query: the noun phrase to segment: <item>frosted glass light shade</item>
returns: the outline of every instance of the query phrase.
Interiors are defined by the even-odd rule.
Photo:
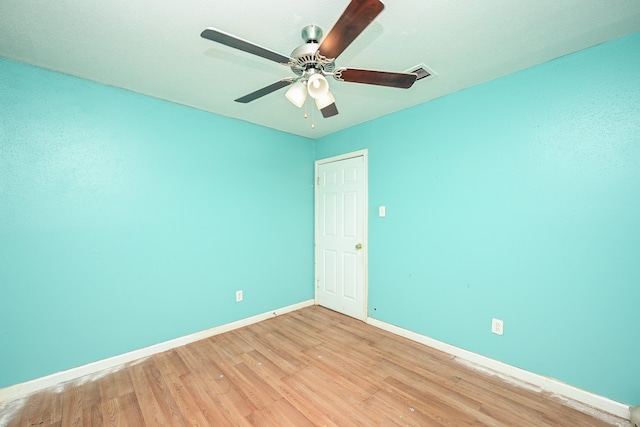
[[[306,87],[302,81],[298,81],[292,85],[285,95],[287,99],[299,108],[301,108],[304,104],[306,99],[307,93]]]
[[[307,88],[309,95],[315,99],[319,99],[326,95],[329,90],[329,86],[327,81],[325,77],[320,74],[312,74],[308,80]]]
[[[334,103],[335,99],[331,92],[327,90],[327,93],[322,97],[315,100],[317,108],[321,110]]]

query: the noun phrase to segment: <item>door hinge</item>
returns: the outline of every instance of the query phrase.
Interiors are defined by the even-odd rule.
[[[318,175],[317,180],[317,184],[319,187],[320,183],[320,178]]]

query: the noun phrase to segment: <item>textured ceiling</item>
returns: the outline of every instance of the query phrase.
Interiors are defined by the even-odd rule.
[[[298,109],[284,98],[285,88],[248,104],[237,103],[232,100],[294,74],[287,67],[202,39],[199,34],[207,27],[212,26],[288,56],[301,43],[300,30],[309,23],[319,25],[327,33],[348,4],[348,0],[279,0],[275,1],[235,0],[183,0],[179,2],[158,2],[147,0],[0,0],[0,56],[24,62],[299,135],[316,138],[549,60],[582,49],[626,35],[640,30],[640,0],[458,0],[424,0],[386,1],[384,11],[338,59],[336,65],[392,71],[406,71],[419,64],[424,64],[436,73],[435,77],[420,81],[407,90],[339,82],[329,79],[340,115],[325,119],[309,105],[310,119],[303,119],[304,109]]]

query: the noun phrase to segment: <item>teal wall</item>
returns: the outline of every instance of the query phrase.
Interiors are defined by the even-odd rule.
[[[313,298],[313,141],[30,66],[0,59],[0,387],[5,387]],[[235,304],[235,290],[244,289],[244,302]]]
[[[483,355],[630,404],[640,404],[640,108],[640,33],[626,37],[322,138],[315,143],[317,159],[364,148],[369,149],[369,316]],[[505,333],[502,337],[490,333],[491,317],[504,319]],[[377,218],[377,206],[387,205],[387,218]]]

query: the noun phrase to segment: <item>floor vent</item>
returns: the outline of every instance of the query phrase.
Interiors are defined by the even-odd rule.
[[[420,64],[414,67],[405,72],[409,73],[413,73],[417,74],[417,78],[416,81],[417,81],[430,77],[434,77],[435,73],[423,64]]]

